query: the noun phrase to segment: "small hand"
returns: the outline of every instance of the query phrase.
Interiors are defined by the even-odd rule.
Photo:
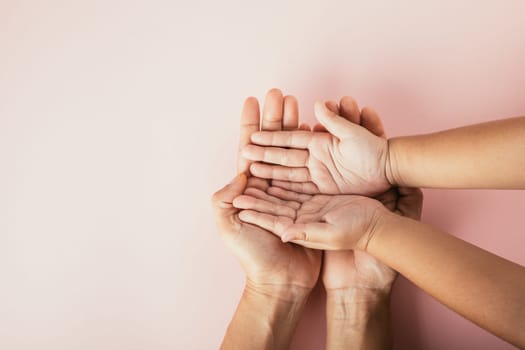
[[[366,251],[366,246],[374,231],[374,227],[378,220],[389,214],[389,210],[377,199],[355,195],[339,195],[335,196],[321,195],[311,196],[271,187],[267,191],[279,198],[291,198],[295,196],[309,196],[302,202],[293,219],[293,209],[290,205],[271,203],[265,200],[247,195],[243,195],[234,199],[233,203],[236,208],[243,209],[238,215],[241,220],[258,226],[272,232],[281,238],[283,242],[292,242],[311,248],[329,250],[357,249]],[[397,212],[409,216],[419,214],[422,198],[420,190],[406,190],[403,195],[397,197],[397,191],[391,190],[379,198]]]
[[[379,293],[388,296],[392,285],[397,275],[395,271],[364,251],[356,250],[342,250],[340,251],[325,251],[323,259],[323,269],[322,273],[323,283],[328,293],[332,291],[339,293],[354,294],[356,288],[369,293]],[[343,97],[338,105],[334,102],[327,102],[329,109],[347,119],[348,121],[362,126],[375,135],[384,138],[385,136],[384,128],[378,115],[372,108],[365,108],[360,112],[356,102],[352,99],[348,97]],[[321,129],[319,125],[315,129]]]
[[[253,133],[250,140],[257,145],[248,145],[242,148],[242,156],[257,162],[251,165],[250,170],[255,176],[274,180],[273,185],[302,193],[317,194],[354,194],[373,195],[386,191],[390,186],[386,173],[388,143],[386,139],[375,135],[365,128],[346,119],[331,110],[327,104],[319,102],[315,106],[315,113],[318,120],[329,132],[290,131],[272,132],[265,131]],[[350,104],[350,108],[358,108],[352,98],[345,98],[340,102]]]

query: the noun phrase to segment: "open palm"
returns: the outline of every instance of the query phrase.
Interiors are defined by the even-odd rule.
[[[264,229],[241,221],[238,216],[239,210],[233,207],[232,202],[234,198],[244,193],[253,196],[258,196],[268,201],[292,205],[293,202],[281,200],[264,192],[269,186],[269,180],[243,174],[214,195],[213,203],[216,210],[216,217],[221,235],[241,264],[246,274],[248,281],[257,285],[280,284],[292,284],[307,288],[312,288],[318,279],[322,253],[299,246],[283,245],[277,237]],[[268,92],[263,111],[263,117],[261,121],[258,101],[254,98],[248,98],[245,102],[241,116],[240,148],[250,142],[250,134],[261,129],[267,130],[296,129],[298,125],[298,115],[296,99],[290,96],[283,97],[279,90],[273,89]],[[250,163],[239,154],[238,163],[238,173],[244,173],[248,171]]]
[[[250,166],[251,173],[261,178],[273,179],[273,185],[298,192],[313,194],[319,193],[328,194],[352,194],[373,195],[381,193],[390,187],[385,171],[387,162],[388,149],[387,140],[372,133],[365,128],[348,120],[334,112],[324,103],[317,102],[315,110],[315,114],[321,125],[329,131],[289,131],[273,132],[263,131],[252,134],[251,140],[255,145],[247,145],[241,150],[244,157],[257,162]]]
[[[320,261],[320,253],[312,250],[295,245],[283,245],[279,238],[267,231],[257,226],[241,221],[238,216],[239,210],[232,205],[233,199],[242,194],[246,187],[247,180],[245,175],[239,175],[229,184],[213,195],[213,201],[217,222],[221,236],[241,264],[250,283],[256,286],[293,284],[300,287],[311,288],[315,285],[319,273]]]
[[[389,288],[395,279],[396,274],[393,270],[365,252],[357,250],[344,250],[340,251],[326,250],[324,256],[322,277],[326,289],[342,289],[349,288],[382,289]],[[361,125],[374,135],[385,138],[384,129],[377,113],[372,108],[364,108],[361,113],[356,103],[352,98],[343,97],[338,105],[334,102],[328,102],[327,106],[331,111],[336,112],[352,123]],[[382,194],[379,198],[388,209],[416,219],[420,217],[421,207],[421,192],[416,189],[392,189]],[[302,203],[301,207],[313,198],[309,195],[297,193],[277,187],[271,187],[266,191],[279,198]],[[274,229],[281,229],[292,223],[295,214],[290,214],[289,210],[280,212],[291,217],[283,216],[279,219],[267,222],[273,223]],[[300,191],[306,185],[294,184],[293,189]],[[279,210],[279,206],[273,205],[272,213],[276,214]],[[314,130],[325,131],[321,125],[315,125]],[[242,216],[258,215],[255,213],[245,212]],[[265,209],[264,205],[260,204],[256,208],[261,211]],[[250,208],[248,198],[248,203],[243,203],[246,208]],[[241,199],[236,201],[243,204]],[[273,181],[276,186],[278,181]]]

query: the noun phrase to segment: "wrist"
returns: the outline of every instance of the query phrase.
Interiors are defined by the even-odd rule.
[[[349,288],[349,289],[327,290],[327,349],[351,348],[354,349],[383,349],[390,348],[392,339],[390,320],[390,288],[381,290],[361,288]]]
[[[356,245],[356,249],[358,249],[371,254],[371,244],[380,238],[376,237],[382,235],[384,231],[387,231],[390,225],[394,224],[394,222],[402,217],[399,215],[390,211],[383,206],[376,210],[371,220],[369,228],[367,232],[361,237]]]
[[[309,295],[311,289],[290,285],[266,285],[256,284],[248,280],[244,289],[241,301],[243,312],[245,316],[240,324],[242,332],[247,333],[249,328],[255,332],[251,338],[250,345],[257,343],[266,345],[260,348],[277,349],[286,349],[288,347]],[[254,338],[259,338],[260,341],[253,342]]]
[[[341,321],[347,323],[351,326],[366,326],[370,319],[379,312],[386,312],[389,308],[391,285],[380,289],[357,287],[330,289],[326,289],[327,299],[327,318],[337,321]]]
[[[385,166],[385,175],[387,180],[391,186],[398,186],[402,183],[399,180],[399,171],[398,152],[399,144],[396,138],[392,138],[387,140],[387,154]]]
[[[289,345],[307,299],[310,289],[291,285],[261,285],[248,280],[236,311],[224,338],[221,349],[245,349],[249,348],[266,349],[288,349]]]
[[[256,282],[248,278],[246,281],[244,292],[251,296],[273,302],[284,304],[299,303],[307,299],[312,289],[307,287],[300,286],[292,283],[288,284],[277,284]]]
[[[281,331],[284,324],[289,325],[297,323],[310,293],[311,289],[291,284],[286,285],[276,284],[263,284],[255,283],[251,280],[247,280],[243,295],[243,299],[247,300],[252,306],[252,310],[258,310],[258,319],[265,324],[261,325],[268,328],[266,329],[273,333]]]

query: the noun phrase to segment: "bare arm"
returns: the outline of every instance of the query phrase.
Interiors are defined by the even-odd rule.
[[[293,335],[310,291],[302,288],[286,287],[275,287],[255,288],[247,286],[244,291],[239,305],[225,335],[221,349],[288,349]]]
[[[273,227],[273,232],[286,242],[292,242],[303,246],[317,249],[334,250],[352,249],[366,252],[405,276],[422,289],[461,315],[498,336],[520,347],[525,348],[525,335],[522,331],[525,327],[525,268],[420,222],[391,213],[378,201],[370,198],[358,196],[334,196],[316,195],[303,204],[302,208],[298,210],[296,222],[292,224],[285,224],[279,216],[258,213],[247,216],[251,223],[263,227]]]
[[[452,309],[473,322],[519,347],[525,347],[525,272],[525,268],[420,222],[391,214],[386,214],[380,219],[367,246],[367,251],[405,276],[421,288]]]
[[[336,349],[391,349],[392,339],[390,320],[390,311],[389,307],[390,297],[390,291],[372,290],[353,287],[355,288],[351,288],[332,290],[327,290],[327,308],[326,312],[327,320],[327,349],[331,350]]]
[[[456,188],[478,188],[525,189],[525,117],[519,117],[463,127],[425,135],[394,138],[389,140],[389,160],[386,165],[386,175],[392,185],[415,187]]]

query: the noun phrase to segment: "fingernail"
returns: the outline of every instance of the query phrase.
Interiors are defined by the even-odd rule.
[[[251,141],[254,142],[260,142],[261,140],[261,135],[258,133],[253,133],[251,136]]]

